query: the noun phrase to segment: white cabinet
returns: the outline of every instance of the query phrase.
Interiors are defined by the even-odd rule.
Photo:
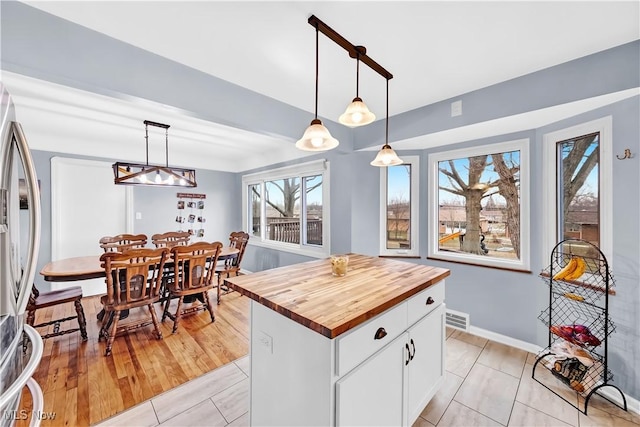
[[[445,305],[444,300],[444,282],[431,287],[374,319],[338,340],[337,357],[339,361],[344,360],[343,351],[349,350],[349,361],[356,360],[354,354],[364,354],[361,359],[368,357],[336,382],[336,426],[366,425],[387,426],[411,425],[429,402],[444,380]],[[379,344],[384,338],[376,340],[373,333],[381,329],[388,331],[386,345]],[[364,352],[376,344],[380,346],[378,352]],[[404,319],[404,327],[399,330],[398,319]],[[338,363],[338,374],[342,373],[344,364]]]
[[[336,383],[336,424],[343,426],[399,426],[405,424],[403,420],[403,397],[406,392],[406,371],[403,366],[408,360],[408,353],[406,349],[408,334],[404,333],[386,346],[372,357],[368,359]]]
[[[444,279],[335,338],[330,339],[271,309],[254,300],[251,304],[250,425],[269,426],[404,426],[412,424],[440,386],[444,378],[445,307],[444,302]]]
[[[408,420],[411,425],[426,406],[440,386],[444,378],[444,354],[445,328],[445,305],[441,304],[425,317],[409,329],[409,340],[411,352],[411,359],[408,365]]]

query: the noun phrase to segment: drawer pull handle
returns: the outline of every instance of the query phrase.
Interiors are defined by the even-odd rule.
[[[376,340],[384,338],[387,334],[386,330],[382,327],[380,327],[376,332],[374,336],[375,341]]]
[[[411,354],[410,355],[410,360],[413,360],[416,351],[415,344],[413,339],[411,339],[410,342],[413,349],[413,353]]]
[[[407,357],[405,361],[405,367],[410,362],[411,358],[411,353],[409,347],[410,346],[406,343],[405,342],[405,347],[407,351]]]
[[[426,301],[426,305],[429,305],[434,303],[436,301],[430,296],[429,296]]]

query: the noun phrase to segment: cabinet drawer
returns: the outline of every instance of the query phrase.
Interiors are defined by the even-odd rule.
[[[407,304],[404,302],[377,316],[344,335],[337,338],[336,353],[337,351],[337,363],[336,370],[338,376],[342,376],[366,359],[368,357],[379,350],[405,331],[407,327]],[[377,334],[383,336],[376,339]],[[382,327],[383,331],[378,332]]]
[[[407,301],[408,311],[408,326],[412,325],[426,315],[439,306],[444,302],[445,294],[445,282],[443,280],[422,291]]]

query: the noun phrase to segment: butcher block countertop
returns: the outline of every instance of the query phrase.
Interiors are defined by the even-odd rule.
[[[333,277],[329,258],[297,264],[225,279],[225,283],[233,289],[271,309],[329,338],[334,338],[407,299],[450,275],[450,270],[384,258],[373,257],[349,253],[349,267],[345,277]]]

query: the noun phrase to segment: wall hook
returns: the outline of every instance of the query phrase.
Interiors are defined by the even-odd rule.
[[[632,156],[631,152],[629,148],[628,148],[624,150],[624,154],[622,157],[618,155],[615,156],[620,160],[628,159],[632,158]]]

